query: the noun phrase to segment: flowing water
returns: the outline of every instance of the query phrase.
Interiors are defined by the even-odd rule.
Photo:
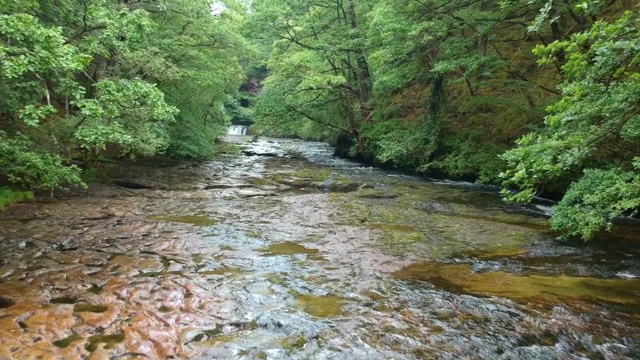
[[[248,134],[248,126],[240,125],[231,125],[233,126],[229,127],[228,132],[229,135],[236,135],[243,136]]]
[[[125,165],[111,172],[116,180],[10,208],[0,215],[0,359],[373,359],[640,359],[640,227],[633,223],[587,244],[558,243],[548,228],[544,208],[505,206],[493,189],[461,183],[437,182],[377,170],[334,158],[328,145],[284,140],[264,140],[252,143],[243,137],[231,137],[245,149],[243,154],[205,163],[157,162]]]

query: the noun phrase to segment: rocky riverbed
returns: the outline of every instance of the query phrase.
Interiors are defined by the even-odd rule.
[[[330,148],[324,144],[275,139],[251,142],[245,137],[230,137],[242,151],[207,163],[181,163],[166,160],[126,165],[112,172],[112,181],[9,208],[0,217],[0,359],[585,359],[640,359],[640,226],[628,224],[587,244],[558,243],[548,228],[545,208],[506,206],[493,189],[468,184],[430,181],[369,168],[332,157]]]

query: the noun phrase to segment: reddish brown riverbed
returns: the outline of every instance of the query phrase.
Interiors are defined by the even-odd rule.
[[[230,156],[202,164],[164,162],[129,165],[113,173],[116,181],[9,208],[0,214],[0,359],[210,359],[214,358],[263,359],[463,359],[579,359],[584,358],[631,359],[640,357],[640,264],[638,257],[639,228],[632,224],[589,244],[558,244],[548,229],[545,218],[538,210],[506,206],[489,190],[463,184],[435,183],[365,168],[329,157],[331,150],[321,144],[274,140],[245,145],[248,155]]]

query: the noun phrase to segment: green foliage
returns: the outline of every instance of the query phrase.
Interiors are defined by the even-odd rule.
[[[10,205],[16,203],[32,199],[34,193],[26,191],[22,191],[0,186],[0,210],[1,210]]]
[[[217,137],[222,133],[227,130],[226,126],[222,126],[213,124],[208,124],[204,125],[200,119],[183,119],[179,127],[174,127],[171,131],[171,140],[167,152],[173,156],[198,160],[210,159],[215,153],[214,143]]]
[[[31,142],[24,136],[20,136],[13,138],[8,138],[4,132],[0,132],[0,171],[14,184],[26,188],[43,189],[52,190],[63,184],[83,184],[80,175],[80,170],[77,166],[68,164],[60,155],[37,150],[37,145]]]
[[[167,147],[169,141],[167,127],[172,122],[178,110],[165,102],[163,93],[153,85],[139,80],[111,79],[104,79],[94,86],[99,90],[96,98],[77,102],[80,118],[74,136],[81,148],[90,149],[94,148],[105,149],[107,144],[117,145],[123,153],[133,156],[150,156],[163,150]]]
[[[355,154],[400,166],[447,173],[452,176],[479,176],[485,181],[495,181],[496,176],[488,173],[502,169],[502,161],[493,157],[509,147],[531,121],[539,121],[549,97],[541,73],[535,66],[535,57],[514,55],[506,44],[514,41],[525,52],[534,47],[518,38],[527,24],[515,23],[507,19],[535,14],[539,8],[528,9],[518,2],[498,6],[490,2],[453,2],[439,0],[426,2],[379,0],[361,4],[346,2],[327,4],[321,1],[297,1],[286,3],[264,0],[254,2],[253,25],[261,28],[259,38],[272,44],[268,65],[270,73],[255,108],[259,128],[282,134],[298,134],[297,128],[311,121],[356,139]],[[485,167],[464,160],[481,158],[489,164]]]
[[[363,127],[363,134],[367,144],[367,148],[371,155],[375,157],[380,163],[388,163],[403,168],[418,168],[420,164],[428,160],[433,150],[430,144],[429,128],[421,126],[416,129],[416,125],[408,123],[401,119],[382,122]]]
[[[483,145],[479,145],[463,138],[457,138],[453,137],[447,139],[442,146],[444,155],[439,156],[432,162],[426,165],[422,170],[425,171],[435,170],[442,174],[446,174],[451,177],[461,179],[476,179],[479,183],[494,184],[499,180],[499,174],[505,169],[505,162],[498,157],[506,150],[504,146],[488,143]]]
[[[0,1],[0,178],[23,188],[49,189],[81,183],[80,170],[71,160],[110,156],[151,156],[159,153],[204,160],[215,153],[214,142],[231,120],[257,120],[254,128],[265,134],[327,140],[342,135],[355,141],[352,154],[390,165],[456,177],[473,177],[483,182],[496,182],[500,172],[507,199],[524,202],[550,189],[566,193],[552,221],[556,230],[590,239],[601,229],[609,229],[615,216],[637,213],[640,140],[640,23],[629,2],[521,0],[508,1],[384,0],[357,1],[293,0],[254,0],[249,11],[242,1],[226,0],[223,12],[213,15],[210,1],[173,0],[149,1]],[[254,90],[238,91],[247,76],[264,81],[264,89],[256,100]]]
[[[640,24],[637,15],[628,12],[614,23],[596,22],[589,31],[572,36],[569,40],[555,42],[546,47],[538,47],[536,51],[543,64],[553,61],[561,54],[567,58],[563,68],[566,80],[561,84],[562,99],[549,108],[549,114],[545,120],[545,128],[537,133],[528,134],[518,141],[518,147],[506,153],[503,157],[511,166],[503,175],[505,186],[518,188],[518,193],[512,194],[505,190],[508,199],[515,201],[527,201],[547,184],[568,177],[576,180],[558,206],[558,211],[553,220],[554,226],[570,235],[579,235],[586,239],[592,238],[598,229],[609,229],[613,217],[638,209],[637,192],[637,158],[640,153],[640,78],[638,67],[640,61],[640,38],[638,28]]]
[[[252,56],[253,50],[249,43],[240,35],[244,9],[242,5],[226,2],[227,10],[216,17],[210,15],[210,3],[181,0],[169,2],[166,15],[154,19],[158,24],[158,30],[152,34],[149,41],[157,50],[153,57],[162,56],[163,60],[159,72],[156,64],[150,69],[143,52],[143,58],[135,58],[137,67],[148,73],[150,78],[159,77],[160,83],[159,87],[166,95],[167,102],[177,108],[180,112],[170,130],[170,139],[167,151],[169,155],[197,159],[205,159],[213,156],[213,143],[218,136],[223,134],[236,106],[232,104],[239,98],[238,89],[244,79],[241,63]],[[165,64],[171,64],[172,74],[171,78],[161,78],[167,74],[161,71]]]
[[[555,212],[552,221],[552,229],[560,231],[566,236],[580,236],[585,239],[590,239],[602,229],[610,230],[614,218],[623,214],[636,215],[640,206],[640,174],[632,171],[622,171],[618,169],[587,169],[579,181],[573,183],[559,204],[553,208]]]
[[[270,72],[255,108],[259,128],[266,133],[294,136],[307,129],[320,133],[323,127],[342,133],[356,142],[350,153],[382,163],[425,172],[492,183],[503,182],[507,199],[524,202],[545,191],[568,192],[553,221],[557,229],[591,238],[597,229],[606,228],[613,216],[636,211],[631,174],[638,173],[632,161],[640,152],[640,90],[638,70],[640,48],[637,16],[630,12],[634,2],[559,2],[544,0],[489,1],[403,0],[344,1],[340,2],[255,0],[249,28],[261,30],[254,38],[259,48],[271,50],[266,62]],[[599,198],[593,202],[582,195],[600,179],[618,187],[622,196],[615,200]]]
[[[366,59],[364,30],[367,26],[360,16],[366,9],[366,5],[350,1],[330,3],[322,1],[309,1],[297,0],[285,3],[272,0],[253,1],[252,26],[260,28],[258,38],[269,42],[272,51],[267,63],[270,72],[256,107],[256,121],[265,128],[272,127],[285,134],[301,134],[314,128],[309,125],[309,120],[328,128],[356,135],[360,124],[370,122],[369,100],[371,93],[371,79]],[[301,130],[295,129],[300,124]]]
[[[370,24],[367,35],[372,48],[369,58],[369,62],[376,75],[374,79],[374,88],[378,91],[388,93],[402,89],[410,84],[423,74],[421,60],[417,52],[419,48],[425,44],[429,37],[420,37],[423,32],[423,24],[414,21],[415,5],[405,1],[400,2],[388,1],[379,1],[369,14]]]
[[[0,99],[0,114],[11,114],[18,117],[30,126],[37,126],[41,120],[57,111],[51,105],[52,90],[58,90],[63,93],[67,93],[69,89],[67,78],[71,77],[76,72],[81,70],[86,63],[88,58],[71,45],[66,44],[61,29],[44,27],[35,17],[28,14],[15,14],[13,15],[0,15],[0,74],[0,90],[3,95]],[[46,104],[42,103],[43,96],[47,99]]]
[[[240,34],[245,8],[237,3],[226,1],[226,11],[214,16],[208,1],[166,0],[155,2],[71,1],[16,1],[0,0],[0,104],[0,132],[1,136],[0,177],[6,177],[16,186],[44,189],[82,183],[78,168],[71,164],[70,158],[104,156],[150,156],[167,151],[172,155],[203,159],[212,156],[213,143],[229,120],[225,105],[234,97],[243,78],[241,64],[252,52],[251,47]]]

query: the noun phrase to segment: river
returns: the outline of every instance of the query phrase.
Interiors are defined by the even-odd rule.
[[[559,243],[548,227],[544,208],[504,205],[494,189],[462,183],[432,181],[371,168],[332,157],[332,149],[325,144],[266,138],[252,143],[250,137],[228,137],[243,150],[203,164],[162,160],[125,164],[111,171],[112,181],[11,207],[0,214],[0,359],[534,359],[640,359],[640,226],[626,225],[589,243]]]

